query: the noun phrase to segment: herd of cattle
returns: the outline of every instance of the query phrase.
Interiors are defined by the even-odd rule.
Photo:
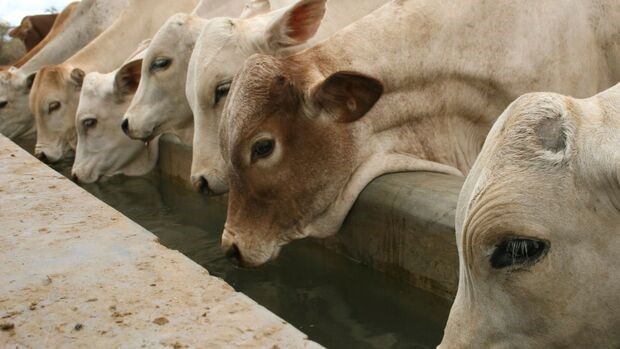
[[[441,347],[620,347],[620,84],[620,42],[620,2],[616,0],[529,0],[523,1],[445,0],[187,0],[83,0],[69,6],[55,18],[49,34],[13,66],[0,70],[0,132],[13,139],[36,137],[35,156],[50,163],[75,153],[73,177],[85,183],[118,174],[140,176],[152,170],[157,160],[159,135],[172,134],[193,147],[192,182],[198,191],[212,195],[229,194],[229,213],[221,242],[226,251],[243,265],[258,266],[276,257],[284,244],[308,236],[323,237],[336,233],[357,196],[370,181],[383,174],[402,171],[431,171],[467,176],[457,207],[456,234],[460,263],[460,283]],[[16,29],[25,39],[32,24]]]

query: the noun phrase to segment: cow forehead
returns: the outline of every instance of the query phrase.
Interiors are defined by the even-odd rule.
[[[37,79],[39,84],[38,88],[45,87],[45,89],[51,89],[53,88],[60,89],[63,87],[65,80],[63,70],[61,67],[53,66],[48,67],[44,67],[39,71]]]
[[[234,34],[235,23],[233,19],[225,17],[218,17],[210,19],[206,22],[201,35],[202,39],[206,42],[213,44],[218,44],[226,41]]]
[[[226,126],[230,128],[235,129],[247,127],[261,121],[265,117],[266,111],[274,108],[271,98],[272,94],[271,91],[274,80],[281,75],[281,70],[275,63],[275,59],[268,56],[252,56],[246,63],[234,80],[230,98],[227,100],[223,119]]]
[[[565,176],[568,170],[567,165],[571,157],[565,137],[567,132],[572,133],[573,124],[568,120],[567,113],[576,114],[575,107],[568,103],[563,96],[552,94],[530,94],[520,98],[510,105],[494,125],[476,162],[468,175],[459,204],[464,212],[460,212],[461,221],[478,203],[486,202],[492,195],[497,200],[514,200],[506,197],[516,193],[519,198],[525,191],[541,189],[548,186],[560,185],[559,181]],[[498,192],[504,193],[498,196]]]
[[[187,18],[188,14],[178,14],[174,16],[164,24],[156,34],[152,41],[150,45],[150,50],[155,49],[169,49],[175,47],[177,43],[177,39],[183,37],[188,33],[185,27],[188,20]]]
[[[232,40],[234,35],[234,23],[231,19],[223,17],[209,19],[205,25],[199,38],[202,49],[200,51],[200,59],[206,67],[217,58],[226,52],[225,48],[236,45],[235,40]]]
[[[8,89],[9,88],[17,82],[17,74],[10,70],[6,70],[8,71],[0,71],[0,92],[4,92],[4,89]]]
[[[86,75],[83,83],[82,92],[82,96],[93,98],[103,98],[112,93],[112,84],[113,76],[110,74],[90,73]]]

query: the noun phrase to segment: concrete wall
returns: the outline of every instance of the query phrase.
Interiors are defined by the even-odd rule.
[[[464,178],[434,173],[417,172],[392,174],[380,177],[374,181],[363,191],[346,220],[340,233],[335,236],[319,242],[326,246],[374,268],[406,281],[415,286],[429,291],[448,299],[452,299],[456,293],[458,278],[458,258],[454,234],[454,216],[458,195]],[[178,180],[191,189],[189,178],[191,163],[191,148],[168,139],[161,142],[160,161],[159,165],[162,173]],[[225,205],[225,197],[217,198]]]
[[[309,348],[320,347],[298,330],[224,282],[177,251],[169,250],[158,243],[155,236],[36,159],[4,137],[0,136],[0,348],[138,348],[143,347],[192,348],[253,347],[268,348]]]

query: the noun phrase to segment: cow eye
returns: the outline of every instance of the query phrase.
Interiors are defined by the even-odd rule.
[[[5,108],[8,104],[8,102],[6,101],[1,101],[0,104],[0,109],[1,109]]]
[[[97,125],[97,120],[92,118],[89,118],[82,121],[82,124],[85,130],[86,129],[92,128]]]
[[[156,58],[151,64],[149,70],[150,68],[150,71],[166,70],[170,65],[172,61],[171,59],[167,58]]]
[[[226,82],[221,83],[216,87],[215,92],[215,100],[214,105],[217,105],[219,101],[223,98],[227,96],[230,89],[231,84],[230,80]]]
[[[490,259],[491,266],[496,269],[500,269],[508,267],[530,265],[536,263],[539,259],[545,255],[549,248],[549,243],[538,240],[519,238],[510,238],[501,242],[494,251]]]
[[[50,102],[48,106],[48,113],[50,113],[50,114],[55,111],[61,108],[61,103],[57,101],[53,101],[55,102]]]
[[[272,153],[275,146],[274,140],[260,140],[255,143],[252,147],[252,161],[255,161],[259,159],[268,157]]]

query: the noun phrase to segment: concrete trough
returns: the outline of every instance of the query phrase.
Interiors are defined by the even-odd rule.
[[[336,236],[323,240],[317,240],[322,244],[376,269],[408,282],[413,286],[431,292],[447,299],[453,299],[458,285],[458,257],[454,233],[454,216],[458,197],[464,178],[436,173],[417,172],[386,175],[376,179],[363,191],[347,218],[341,230]],[[161,142],[159,167],[162,173],[179,181],[185,186],[190,187],[191,147],[176,142],[171,138],[164,138]],[[226,202],[225,196],[218,199],[223,206]]]
[[[178,252],[170,250],[159,244],[155,236],[37,160],[4,137],[0,136],[0,279],[0,348],[29,347],[47,348],[64,347],[150,347],[264,347],[299,348],[320,347],[297,329],[256,303]]]

